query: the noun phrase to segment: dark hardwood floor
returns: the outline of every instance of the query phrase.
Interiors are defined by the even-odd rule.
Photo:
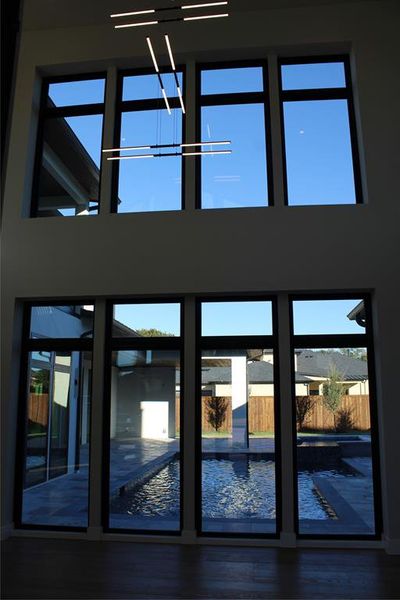
[[[241,599],[268,598],[375,599],[400,598],[400,557],[386,555],[383,551],[294,549],[170,545],[121,542],[99,542],[13,538],[4,542],[2,554],[2,599],[16,599],[82,599],[181,598]]]

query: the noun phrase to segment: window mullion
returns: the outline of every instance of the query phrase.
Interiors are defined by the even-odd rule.
[[[183,364],[184,368],[183,411],[183,523],[182,534],[184,541],[191,541],[196,537],[195,517],[196,491],[196,479],[195,475],[196,469],[195,449],[196,431],[196,352],[195,334],[196,310],[195,299],[191,297],[186,297],[184,307],[184,349]]]
[[[107,72],[105,101],[103,131],[102,142],[103,148],[109,148],[113,146],[114,136],[114,126],[116,114],[117,73],[116,67],[110,67]],[[102,153],[101,162],[100,200],[99,213],[101,215],[109,214],[111,210],[112,182],[112,161],[108,161]]]
[[[90,444],[89,511],[89,519],[88,536],[92,539],[97,539],[101,536],[102,530],[102,490],[103,444],[103,409],[105,392],[104,387],[105,358],[104,354],[105,340],[106,300],[97,300],[95,309],[94,330],[93,362],[92,377],[92,404],[91,411]]]
[[[272,157],[272,169],[274,197],[270,199],[270,204],[281,207],[285,205],[284,180],[284,167],[283,158],[281,113],[279,97],[279,85],[277,55],[268,55],[268,62],[269,101],[270,105],[270,124],[265,125],[270,127],[271,145],[269,151]]]
[[[281,416],[281,479],[282,517],[281,542],[283,546],[295,546],[295,529],[294,480],[293,420],[292,379],[292,367],[290,333],[290,310],[288,294],[280,294],[278,298],[278,317],[279,371],[279,384],[281,408],[280,412]]]
[[[189,143],[197,142],[196,135],[196,118],[198,107],[196,107],[196,65],[194,61],[190,61],[186,64],[185,81],[185,89],[186,117],[184,121],[184,142]],[[184,187],[182,191],[184,195],[183,207],[187,210],[191,211],[195,209],[196,205],[196,159],[194,160],[185,160],[182,165],[183,173]]]

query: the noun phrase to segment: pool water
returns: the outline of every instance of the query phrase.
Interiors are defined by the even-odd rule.
[[[211,458],[202,460],[202,514],[204,519],[275,519],[276,512],[275,497],[275,465],[273,461],[240,457],[233,460]],[[111,501],[110,513],[146,517],[153,517],[179,520],[180,506],[180,460],[173,460],[149,480]],[[313,475],[318,474],[318,477],[339,477],[348,476],[337,470],[320,470],[315,473],[308,471],[301,471],[298,476],[299,496],[299,518],[304,519],[335,519],[335,513],[315,489],[313,483]]]

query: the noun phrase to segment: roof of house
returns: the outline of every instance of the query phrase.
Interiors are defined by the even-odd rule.
[[[310,376],[325,377],[329,377],[333,366],[343,375],[343,381],[359,381],[368,379],[368,369],[367,362],[359,359],[352,358],[335,351],[314,351],[306,349],[302,351],[297,357],[297,369],[300,374]]]
[[[248,364],[248,384],[265,383],[273,383],[274,379],[274,372],[272,364],[264,361],[256,361]],[[220,384],[231,384],[231,371],[230,367],[202,367],[202,384],[211,384],[215,383]],[[296,372],[296,382],[305,382],[309,381],[306,377]]]

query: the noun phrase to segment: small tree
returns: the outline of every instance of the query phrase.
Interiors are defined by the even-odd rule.
[[[344,390],[344,386],[342,383],[344,376],[337,368],[335,365],[331,365],[329,372],[329,376],[323,385],[323,402],[325,407],[332,413],[335,427],[336,429],[336,413],[339,407]]]
[[[313,409],[315,405],[315,400],[312,396],[306,395],[308,396],[296,396],[296,419],[298,432],[302,429],[305,421],[308,415]]]
[[[337,413],[336,424],[336,432],[341,433],[347,433],[354,430],[353,410],[349,407],[350,408],[345,408],[339,409]]]
[[[207,422],[218,432],[224,422],[228,406],[228,402],[225,398],[213,396],[206,399],[205,405],[207,410],[206,415]]]

